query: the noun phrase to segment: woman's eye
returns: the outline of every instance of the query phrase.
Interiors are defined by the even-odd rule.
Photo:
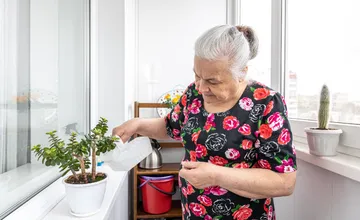
[[[219,83],[215,81],[209,81],[210,84],[215,85]]]

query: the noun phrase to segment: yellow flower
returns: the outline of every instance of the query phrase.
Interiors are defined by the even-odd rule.
[[[170,94],[166,94],[164,98],[167,100],[171,98]]]
[[[178,103],[179,99],[180,99],[180,95],[176,95],[176,96],[177,97],[173,98],[172,103],[174,104]]]

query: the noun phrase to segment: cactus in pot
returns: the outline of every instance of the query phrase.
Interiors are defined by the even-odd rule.
[[[318,112],[318,129],[323,130],[327,130],[330,117],[330,95],[329,88],[326,86],[328,85],[323,85],[321,92],[320,99],[320,106]]]
[[[339,143],[340,136],[343,130],[333,128],[329,128],[330,112],[330,104],[331,102],[330,97],[330,93],[329,89],[327,85],[323,85],[321,90],[320,99],[320,104],[318,112],[318,127],[314,128],[305,128],[306,135],[309,148],[309,152],[314,155],[321,156],[336,156],[336,149]]]

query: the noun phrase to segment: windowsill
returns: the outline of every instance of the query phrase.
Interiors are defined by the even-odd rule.
[[[62,182],[62,178],[60,178],[38,194],[11,214],[5,220],[29,219],[29,215],[34,219],[76,219],[74,216],[70,215],[68,205],[65,196],[65,189]],[[304,161],[338,174],[356,181],[360,182],[360,158],[347,155],[340,153],[333,157],[320,157],[312,155],[309,153],[307,144],[295,141],[294,143],[296,147],[297,158]],[[97,170],[109,173],[110,177],[102,206],[101,211],[94,215],[87,218],[80,218],[90,220],[94,219],[99,220],[106,219],[114,204],[115,199],[119,196],[118,194],[123,183],[126,178],[127,172],[121,171],[113,171],[109,166],[105,165]]]
[[[339,147],[338,147],[337,151],[341,153],[360,158],[360,143],[357,139],[358,135],[360,131],[360,125],[354,125],[334,123],[329,123],[329,127],[340,129],[344,132],[340,137]],[[310,121],[298,119],[290,119],[291,127],[293,133],[295,137],[295,140],[302,143],[307,144],[307,136],[304,130],[307,127],[317,127],[317,121]]]
[[[360,158],[340,153],[337,153],[337,155],[332,157],[321,157],[310,154],[308,148],[307,144],[299,142],[294,142],[296,150],[296,154],[297,158],[322,168],[343,176],[356,181],[360,182]]]
[[[6,200],[2,200],[0,204],[0,213],[2,213],[17,206],[19,203],[19,201],[23,201],[30,198],[42,189],[46,187],[49,183],[53,182],[58,179],[60,175],[57,168],[51,167],[47,167],[41,164],[34,164],[28,163],[4,173],[0,175],[0,192],[1,198],[6,198]]]
[[[4,220],[30,219],[30,215],[32,219],[60,219],[64,220],[69,219],[77,219],[76,217],[72,216],[69,212],[68,204],[65,197],[65,188],[62,182],[63,178],[60,178],[52,184],[34,197],[11,214]],[[78,218],[85,220],[102,220],[107,218],[111,211],[115,200],[118,196],[120,189],[126,178],[128,172],[120,171],[113,171],[109,166],[105,165],[102,167],[97,167],[98,171],[105,172],[109,175],[109,179],[107,183],[107,186],[102,205],[101,210],[96,214],[86,218]]]

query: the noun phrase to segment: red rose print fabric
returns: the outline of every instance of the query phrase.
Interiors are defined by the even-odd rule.
[[[292,140],[292,132],[287,116],[287,110],[284,98],[278,93],[258,82],[250,82],[235,106],[225,112],[209,113],[205,110],[203,97],[195,88],[194,83],[189,86],[174,109],[165,118],[168,135],[173,138],[183,142],[185,149],[184,160],[208,162],[220,166],[224,166],[233,169],[248,169],[255,168],[268,169],[278,173],[292,172],[296,170],[296,155]],[[213,186],[202,189],[196,189],[184,179],[179,178],[179,185],[181,192],[182,209],[185,220],[203,219],[208,220],[255,220],[275,220],[275,210],[273,198],[255,200],[242,197],[218,186]]]

